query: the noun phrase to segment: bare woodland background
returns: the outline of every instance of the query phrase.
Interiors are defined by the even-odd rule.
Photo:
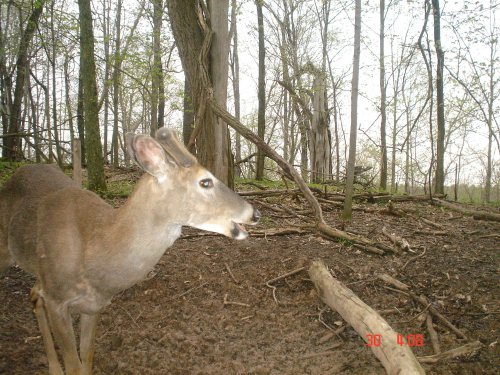
[[[236,177],[278,179],[281,172],[261,151],[229,129],[211,110],[211,98],[262,138],[286,160],[297,167],[307,181],[343,185],[349,170],[361,186],[402,193],[447,193],[454,199],[489,202],[500,200],[499,92],[497,1],[396,1],[356,1],[360,17],[355,17],[355,1],[303,0],[235,1],[155,0],[79,0],[78,5],[68,0],[0,0],[0,72],[2,139],[2,155],[5,160],[70,163],[73,137],[83,141],[83,164],[88,167],[90,189],[105,190],[103,164],[128,165],[123,139],[126,132],[153,133],[160,126],[176,127],[199,160],[230,186]],[[358,20],[360,63],[356,64],[354,21]],[[348,169],[349,137],[355,136],[356,152]]]

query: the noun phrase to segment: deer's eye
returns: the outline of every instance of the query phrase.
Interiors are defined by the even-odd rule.
[[[201,179],[199,183],[202,188],[212,188],[214,186],[213,181],[211,178],[207,178],[205,179]]]

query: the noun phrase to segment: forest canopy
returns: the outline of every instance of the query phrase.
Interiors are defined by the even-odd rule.
[[[401,193],[446,193],[460,200],[491,202],[500,200],[500,127],[497,120],[499,108],[498,4],[497,0],[469,1],[363,1],[360,8],[360,46],[359,71],[353,68],[355,5],[353,1],[310,0],[203,1],[157,0],[78,0],[78,4],[65,0],[3,0],[0,5],[0,102],[2,157],[9,161],[55,162],[62,166],[71,162],[73,138],[82,139],[83,164],[88,168],[91,189],[104,189],[103,165],[129,165],[124,138],[127,132],[153,133],[162,126],[175,128],[198,159],[230,186],[235,178],[281,179],[281,169],[251,143],[232,130],[209,107],[212,99],[254,132],[300,172],[305,181],[343,186],[350,167],[361,187]],[[349,137],[357,131],[355,160],[348,168]],[[358,73],[357,106],[352,106],[353,78]]]

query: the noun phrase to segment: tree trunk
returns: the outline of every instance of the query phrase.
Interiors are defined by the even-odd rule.
[[[115,27],[115,42],[113,78],[113,105],[114,111],[113,122],[112,145],[112,163],[114,167],[117,167],[119,163],[119,147],[118,142],[119,132],[118,128],[119,116],[119,101],[121,73],[122,60],[121,53],[121,26],[122,0],[118,0],[117,3]]]
[[[211,27],[214,34],[210,54],[210,68],[215,100],[225,109],[227,105],[228,60],[229,49],[228,36],[228,10],[229,4],[228,0],[209,0],[208,4],[211,20]],[[229,180],[229,173],[230,161],[229,156],[228,127],[220,118],[214,118],[212,130],[205,126],[201,130],[209,130],[206,132],[207,140],[213,137],[213,142],[202,142],[200,149],[200,155],[202,160],[212,160],[213,164],[210,169],[214,171],[215,176],[225,183],[232,186],[233,182]]]
[[[54,139],[56,148],[57,162],[61,168],[63,164],[63,158],[61,145],[59,139],[59,134],[57,114],[57,110],[58,106],[57,102],[56,71],[56,45],[54,24],[55,24],[54,14],[54,10],[55,0],[52,0],[50,7],[50,14],[51,20],[50,25],[52,48],[52,55],[50,59],[52,78],[52,119],[54,134]]]
[[[193,105],[191,95],[191,91],[188,82],[188,78],[185,72],[184,86],[183,109],[183,140],[185,145],[188,146],[193,130],[194,122],[195,118],[193,109]]]
[[[160,81],[162,79],[161,70],[161,30],[163,9],[162,4],[162,0],[152,0],[153,6],[153,62],[151,75],[152,75],[151,98],[151,125],[150,132],[151,136],[154,136],[158,128],[158,113]]]
[[[387,190],[387,169],[388,165],[387,158],[386,129],[386,94],[385,71],[385,0],[380,0],[380,22],[379,45],[380,49],[379,53],[380,75],[379,79],[381,96],[380,108],[381,118],[380,132],[381,138],[381,153],[380,176],[380,189],[383,191]]]
[[[235,113],[235,118],[240,122],[240,94],[239,71],[238,35],[237,18],[237,5],[236,0],[231,0],[231,18],[230,35],[232,35],[233,43],[231,67],[233,90]],[[237,163],[242,159],[241,148],[241,135],[236,132],[235,141],[235,174],[238,178],[242,176],[241,166]]]
[[[263,15],[262,6],[263,0],[255,0],[257,9],[258,27],[258,40],[259,48],[258,57],[259,61],[258,90],[258,135],[261,139],[265,139],[265,109],[266,105],[265,100],[266,93],[265,82],[265,53],[264,32]],[[257,151],[256,180],[262,180],[264,176],[264,153],[259,148]]]
[[[44,7],[45,0],[41,0],[33,2],[33,11],[27,21],[26,26],[22,33],[18,49],[18,53],[16,63],[16,84],[12,106],[10,110],[10,118],[8,130],[8,134],[4,139],[4,147],[6,150],[6,157],[10,160],[20,160],[22,157],[21,142],[21,138],[19,134],[19,130],[21,115],[21,107],[24,96],[26,77],[28,73],[28,50],[35,32],[38,26],[38,22]]]
[[[81,158],[82,166],[86,165],[86,152],[85,141],[86,135],[85,137],[84,118],[84,105],[83,90],[82,67],[82,58],[80,54],[79,74],[78,89],[77,116],[77,121],[78,137],[81,143]]]
[[[72,106],[71,107],[70,87],[69,63],[70,59],[67,53],[65,55],[64,66],[65,88],[65,105],[68,119],[68,123],[70,134],[70,138],[72,142],[75,137],[74,134],[73,113]],[[80,163],[81,161],[81,152],[80,154]],[[80,148],[81,151],[81,145]]]
[[[228,0],[211,1],[207,9],[194,0],[168,0],[167,3],[171,25],[185,74],[190,88],[196,122],[192,137],[196,138],[196,153],[200,163],[206,167],[218,178],[226,184],[232,184],[228,177],[229,161],[229,150],[227,125],[215,118],[211,109],[206,103],[209,93],[204,91],[213,88],[214,96],[219,104],[225,108],[227,96],[228,56],[229,47],[227,26],[228,20]],[[211,31],[207,23],[207,19],[211,23]]]
[[[8,134],[10,113],[10,109],[12,108],[12,79],[6,65],[6,48],[5,44],[6,42],[3,33],[2,22],[0,17],[0,90],[2,110],[1,109],[2,133],[4,135]],[[7,158],[8,154],[8,150],[6,146],[5,140],[2,149],[2,157]],[[2,10],[0,6],[0,16],[2,16]]]
[[[317,72],[313,82],[313,114],[311,124],[311,129],[312,139],[310,140],[311,156],[312,182],[321,182],[330,178],[330,164],[331,152],[326,111],[325,93],[326,89],[325,83],[326,79],[322,72]]]
[[[440,17],[440,11],[439,0],[432,0],[433,15],[434,21],[434,39],[437,58],[436,79],[436,91],[437,125],[436,158],[435,191],[436,194],[444,194],[444,188],[445,176],[444,173],[445,133],[444,95],[444,83],[443,79],[444,61],[444,52],[442,48],[441,38]]]
[[[104,46],[105,71],[104,75],[103,96],[104,107],[103,132],[103,154],[104,162],[107,163],[108,161],[108,131],[109,109],[109,89],[110,61],[110,26],[109,28],[110,20],[110,6],[107,6],[107,0],[103,0],[103,9],[104,9],[102,17],[103,28]],[[117,7],[121,7],[120,3]],[[114,116],[116,118],[116,111]]]
[[[106,187],[103,164],[102,147],[100,137],[97,89],[96,82],[96,71],[94,51],[94,40],[90,0],[78,0],[80,16],[80,44],[82,68],[83,94],[84,116],[84,123],[86,139],[87,164],[89,188],[95,191],[105,191]]]
[[[355,0],[355,21],[353,65],[351,97],[351,121],[350,132],[349,155],[347,167],[345,195],[344,209],[341,217],[345,220],[350,221],[352,217],[352,200],[354,189],[354,175],[356,152],[357,130],[357,112],[359,85],[360,48],[361,30],[361,0]]]

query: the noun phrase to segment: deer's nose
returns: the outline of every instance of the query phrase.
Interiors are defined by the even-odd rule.
[[[258,209],[254,209],[252,220],[255,224],[256,223],[260,220],[261,216],[261,214],[259,210]]]

